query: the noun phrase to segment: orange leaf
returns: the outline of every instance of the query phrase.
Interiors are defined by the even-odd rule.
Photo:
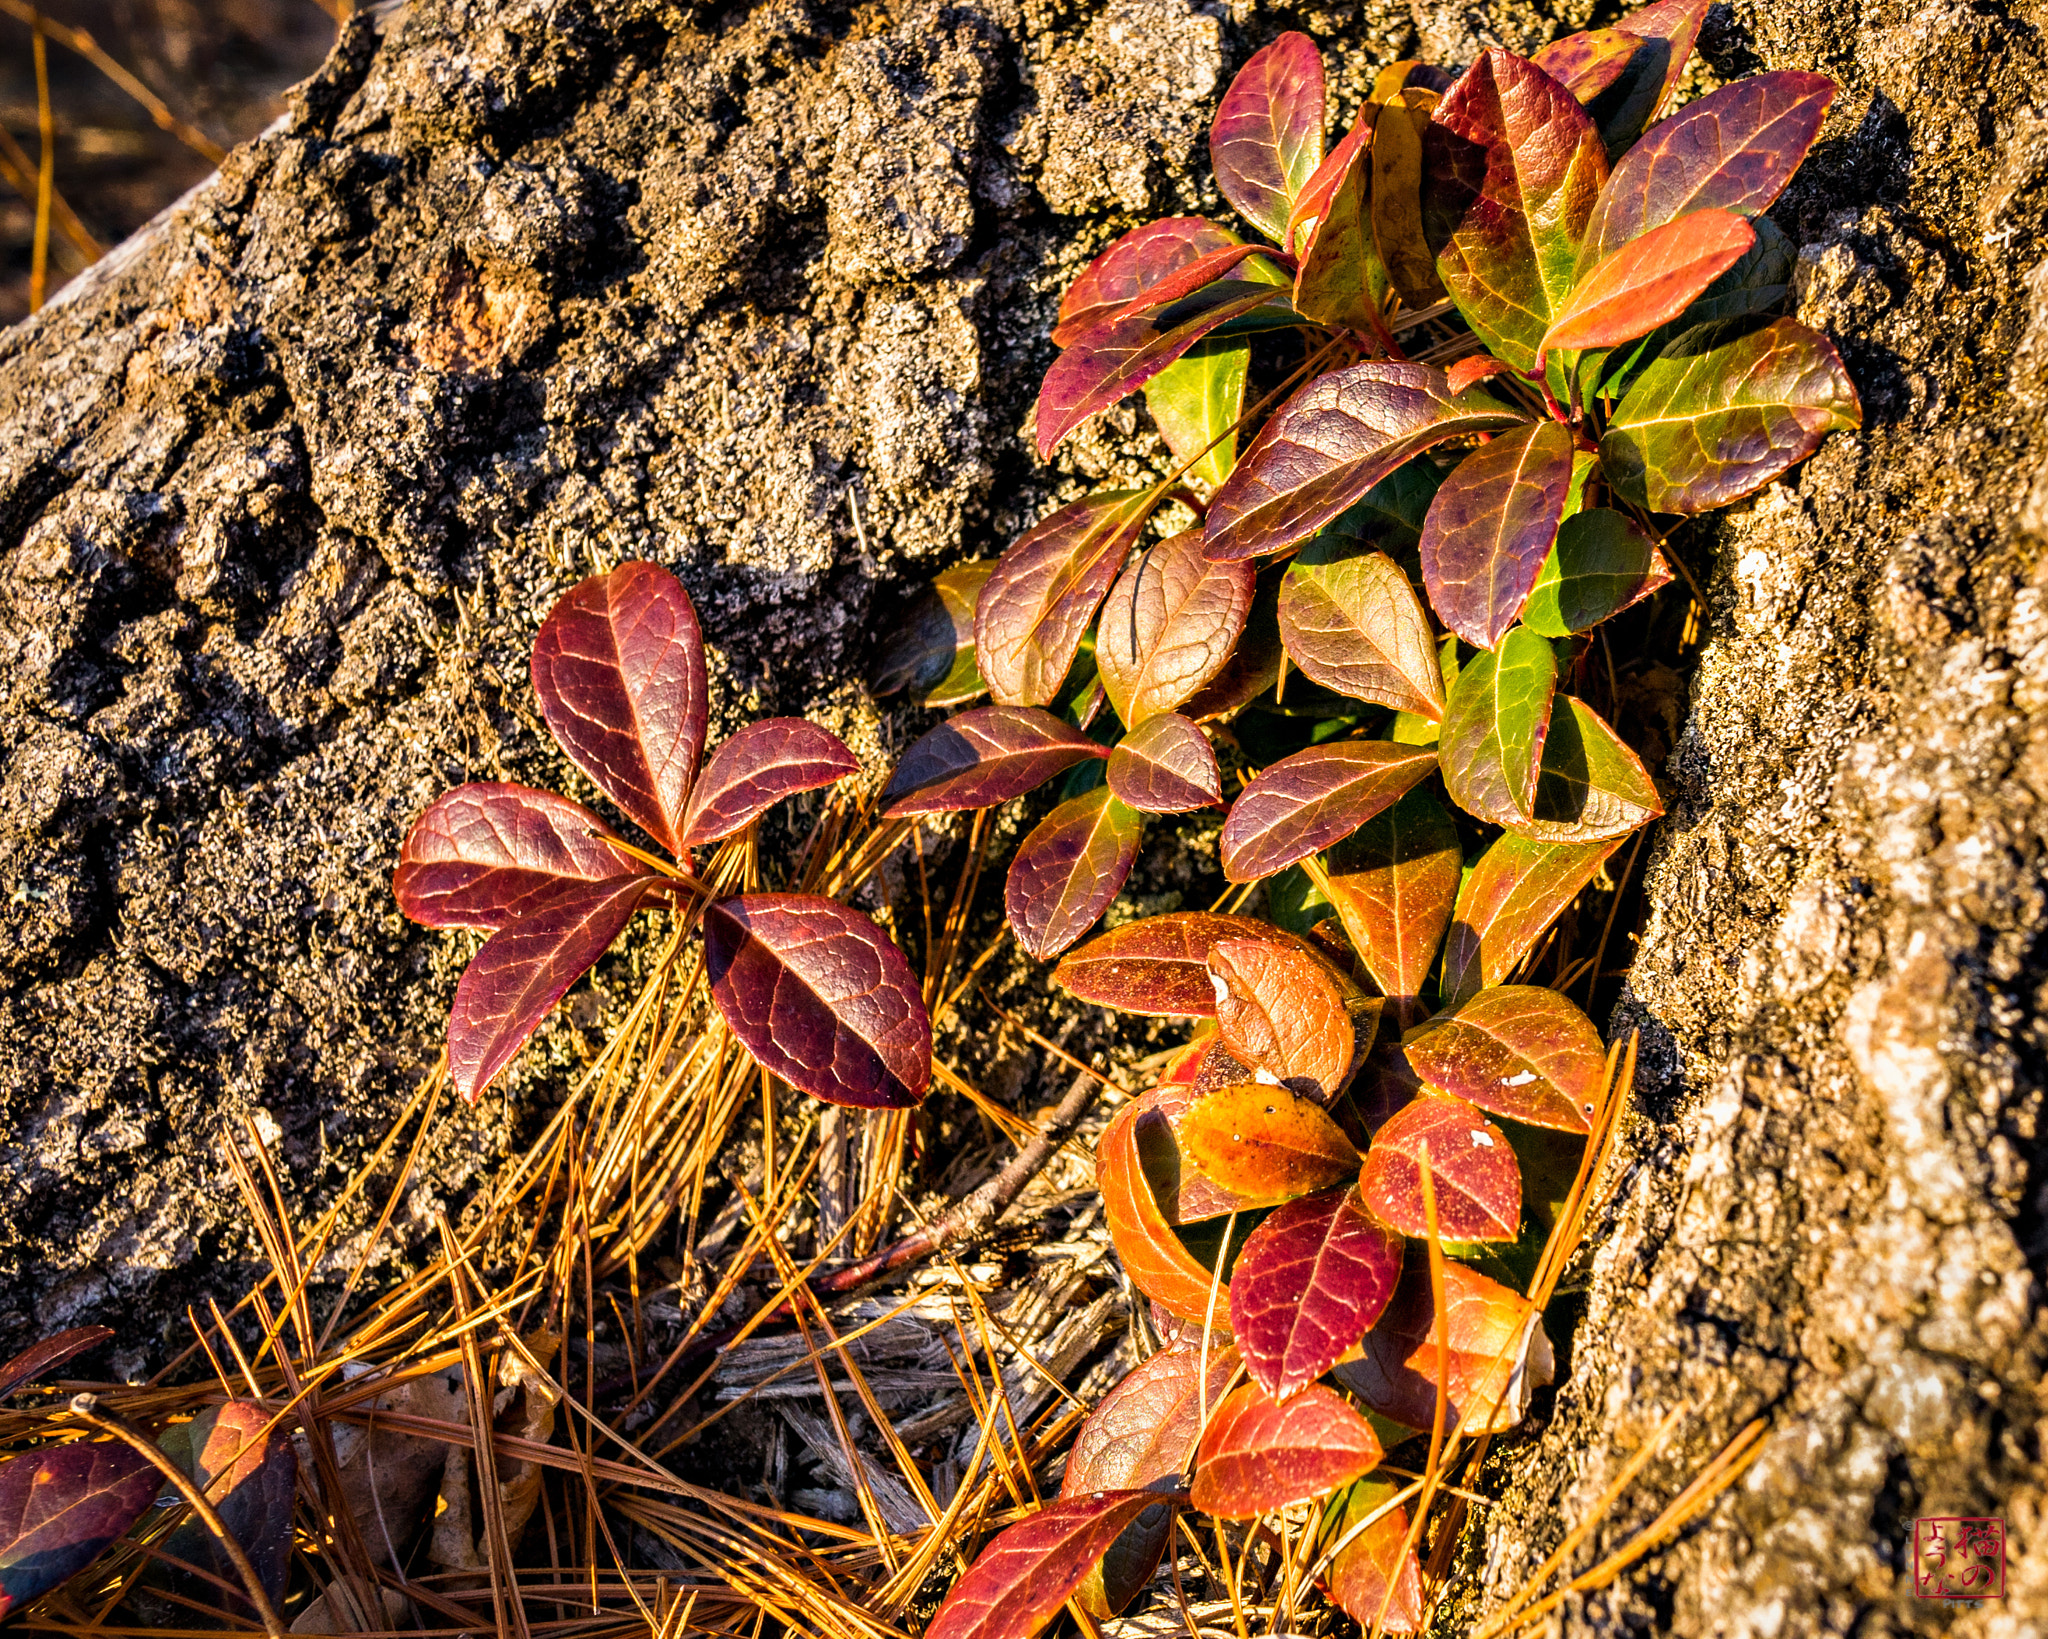
[[[1702,209],[1677,218],[1619,247],[1578,282],[1538,347],[1538,370],[1548,351],[1609,347],[1633,340],[1674,319],[1755,243],[1755,231],[1746,220],[1724,209]]]
[[[1170,1313],[1199,1324],[1210,1311],[1212,1272],[1197,1262],[1173,1232],[1140,1161],[1135,1131],[1138,1118],[1148,1107],[1149,1094],[1121,1110],[1105,1130],[1098,1145],[1098,1186],[1110,1235],[1132,1284]],[[1228,1283],[1218,1286],[1214,1312],[1220,1322],[1228,1315]]]
[[[1209,953],[1208,964],[1217,999],[1217,1017],[1222,1041],[1237,1059],[1325,1105],[1342,1089],[1354,1064],[1367,1046],[1379,1010],[1372,1006],[1364,1044],[1347,1003],[1347,988],[1324,962],[1299,949],[1262,942],[1231,939],[1218,942]]]
[[[1192,1500],[1196,1508],[1221,1518],[1244,1519],[1325,1494],[1373,1469],[1384,1454],[1371,1425],[1341,1396],[1318,1382],[1281,1403],[1250,1382],[1235,1391],[1215,1414],[1197,1454]]]
[[[1224,1188],[1256,1204],[1277,1203],[1326,1188],[1349,1177],[1358,1164],[1357,1152],[1341,1129],[1319,1105],[1283,1087],[1244,1082],[1200,1098],[1181,1121],[1180,1138],[1184,1152],[1205,1175]]]

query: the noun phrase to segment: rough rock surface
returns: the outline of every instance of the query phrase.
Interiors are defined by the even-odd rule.
[[[1002,539],[1075,484],[1128,470],[1150,438],[1127,409],[1040,469],[1022,436],[1056,292],[1084,258],[1141,215],[1215,207],[1201,152],[1208,107],[1232,65],[1287,25],[1330,41],[1343,106],[1376,62],[1417,50],[1456,63],[1488,39],[1528,48],[1594,5],[928,0],[849,8],[791,0],[719,8],[642,0],[430,0],[355,20],[290,117],[0,350],[0,1350],[38,1328],[117,1314],[140,1357],[156,1354],[186,1300],[232,1287],[246,1238],[217,1150],[226,1124],[252,1120],[272,1139],[298,1210],[331,1198],[431,1063],[460,950],[397,919],[386,876],[403,825],[440,786],[468,775],[571,784],[526,695],[524,653],[552,596],[590,569],[641,554],[676,565],[706,614],[726,719],[771,708],[831,715],[878,757],[888,731],[857,686],[872,635],[910,579]],[[1987,0],[1877,0],[1827,7],[1744,0],[1709,23],[1711,72],[1817,66],[1845,85],[1825,141],[1777,218],[1801,245],[1802,314],[1843,339],[1870,425],[1680,547],[1710,590],[1710,639],[1677,755],[1626,1016],[1646,1031],[1645,1093],[1547,1431],[1502,1459],[1509,1491],[1480,1550],[1500,1591],[1541,1558],[1666,1409],[1695,1409],[1597,1543],[1614,1544],[1750,1415],[1776,1419],[1766,1458],[1712,1521],[1617,1587],[1566,1607],[1574,1630],[2020,1632],[2048,1616],[2042,1438],[2041,912],[2048,875],[2048,130],[2036,12]],[[1913,1600],[1904,1555],[1916,1514],[2004,1514],[2013,1596],[1959,1616]],[[572,1008],[510,1090],[449,1130],[403,1221],[487,1170],[596,1021]]]

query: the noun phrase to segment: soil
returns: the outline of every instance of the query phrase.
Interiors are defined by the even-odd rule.
[[[293,1212],[317,1211],[376,1143],[433,1060],[462,947],[398,918],[386,874],[405,824],[446,783],[497,776],[580,791],[533,714],[524,659],[541,614],[574,579],[631,555],[674,565],[706,616],[723,727],[768,710],[815,714],[880,764],[920,725],[876,709],[859,681],[910,588],[948,561],[993,552],[1051,502],[1141,469],[1157,445],[1133,410],[1114,412],[1041,467],[1025,435],[1059,289],[1110,237],[1148,215],[1217,209],[1202,147],[1208,110],[1231,67],[1287,26],[1325,41],[1345,112],[1378,62],[1412,53],[1450,64],[1608,16],[1586,0],[1551,6],[918,0],[852,9],[790,0],[726,7],[633,0],[426,1],[357,16],[276,129],[0,342],[0,871],[0,1350],[54,1326],[113,1319],[127,1370],[161,1359],[188,1303],[239,1289],[251,1243],[218,1146],[252,1122],[279,1158]],[[2041,1158],[2043,813],[2048,793],[2048,134],[2037,7],[1938,0],[1819,5],[1717,5],[1696,84],[1775,66],[1824,69],[1844,85],[1820,147],[1774,216],[1800,247],[1799,315],[1839,338],[1869,417],[1780,484],[1675,542],[1711,605],[1644,873],[1647,913],[1616,1022],[1643,1030],[1645,1064],[1613,1194],[1558,1330],[1562,1386],[1499,1460],[1503,1498],[1469,1548],[1497,1594],[1542,1560],[1666,1411],[1688,1406],[1679,1434],[1574,1564],[1615,1545],[1751,1416],[1774,1420],[1765,1458],[1702,1528],[1561,1618],[1571,1631],[2022,1633],[2048,1619],[2042,1389],[2048,1202]],[[479,1110],[447,1121],[398,1223],[420,1231],[505,1155],[596,1042],[624,968],[608,970]],[[1913,1597],[1911,1522],[1927,1514],[2004,1517],[2008,1597],[1959,1610]]]

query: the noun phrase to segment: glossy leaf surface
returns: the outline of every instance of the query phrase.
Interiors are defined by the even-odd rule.
[[[1220,670],[1181,705],[1183,713],[1198,723],[1227,720],[1255,698],[1275,686],[1284,654],[1278,635],[1276,613],[1280,576],[1273,565],[1255,576],[1252,604],[1242,635]]]
[[[830,784],[859,770],[859,761],[836,735],[800,717],[757,720],[740,728],[713,751],[691,793],[683,823],[681,841],[691,847],[721,840],[743,828],[783,798]]]
[[[1445,439],[1516,424],[1524,417],[1477,389],[1452,396],[1441,371],[1425,364],[1371,361],[1317,376],[1271,418],[1211,502],[1205,523],[1205,551],[1218,561],[1251,558],[1290,549],[1333,520],[1411,458]]]
[[[548,792],[508,783],[480,782],[463,785],[439,797],[415,822],[404,843],[392,886],[402,912],[412,920],[433,927],[501,928],[568,881],[600,881],[642,873],[644,868],[604,839],[619,840],[616,833],[583,805]]]
[[[1209,489],[1221,484],[1235,463],[1237,437],[1234,425],[1241,415],[1250,353],[1249,343],[1211,339],[1195,346],[1151,380],[1145,388],[1148,409],[1177,466],[1193,461],[1187,475]]]
[[[1192,1496],[1194,1507],[1220,1518],[1244,1519],[1326,1494],[1377,1466],[1383,1454],[1379,1441],[1366,1420],[1332,1389],[1313,1383],[1285,1401],[1274,1400],[1255,1384],[1242,1384],[1215,1414],[1198,1450]]]
[[[1379,1622],[1386,1633],[1419,1632],[1423,1614],[1420,1567],[1408,1544],[1409,1518],[1404,1508],[1392,1502],[1401,1489],[1396,1481],[1367,1478],[1356,1483],[1346,1494],[1343,1513],[1328,1540],[1350,1539],[1331,1560],[1326,1583],[1332,1600],[1366,1630]],[[1390,1597],[1387,1590],[1391,1581],[1395,1589]]]
[[[1372,240],[1370,210],[1371,162],[1362,137],[1369,134],[1370,108],[1359,129],[1345,138],[1331,159],[1342,167],[1330,181],[1328,195],[1315,204],[1318,214],[1302,251],[1293,291],[1293,306],[1306,318],[1327,326],[1391,339],[1383,312],[1392,286]],[[1311,188],[1325,181],[1320,171]]]
[[[979,596],[975,625],[977,664],[999,705],[1038,705],[1053,700],[1065,680],[1089,626],[1157,499],[1148,491],[1102,491],[1061,508],[1035,526],[1005,551]]]
[[[1172,536],[1131,561],[1110,590],[1097,626],[1096,665],[1113,708],[1134,729],[1150,718],[1182,705],[1224,669],[1249,617],[1255,594],[1255,572],[1250,564],[1212,562],[1204,555],[1201,531],[1191,530]]]
[[[291,1441],[291,1423],[276,1421],[260,1402],[233,1400],[206,1408],[188,1422],[171,1424],[159,1438],[159,1446],[198,1484],[250,1562],[273,1606],[283,1601],[290,1564],[297,1462]],[[207,1525],[190,1517],[163,1544],[172,1556],[207,1572],[230,1587],[240,1588],[235,1566]],[[231,1600],[231,1609],[249,1611],[246,1598],[209,1590],[211,1601]],[[164,1495],[176,1501],[178,1493],[166,1486]]]
[[[1557,656],[1551,641],[1521,626],[1507,634],[1496,653],[1479,652],[1465,665],[1451,691],[1437,750],[1449,796],[1468,812],[1497,824],[1530,817],[1533,809],[1557,677]]]
[[[150,1508],[162,1480],[157,1469],[127,1445],[112,1441],[81,1441],[44,1447],[0,1458],[0,1618],[61,1584],[93,1562]]]
[[[1532,815],[1528,821],[1515,820],[1509,828],[1541,841],[1582,843],[1622,837],[1660,816],[1664,810],[1654,784],[1638,757],[1592,709],[1576,698],[1560,694],[1555,698]]]
[[[1462,858],[1456,824],[1440,803],[1424,792],[1411,792],[1335,847],[1327,862],[1331,896],[1355,950],[1388,998],[1416,998],[1426,985],[1451,917],[1460,879]]]
[[[1183,1152],[1206,1177],[1244,1201],[1267,1205],[1309,1194],[1350,1178],[1358,1166],[1357,1151],[1319,1104],[1281,1087],[1252,1082],[1218,1090],[1197,1100],[1182,1119],[1178,1135]]]
[[[1304,187],[1295,195],[1283,243],[1287,251],[1300,261],[1320,222],[1331,214],[1333,203],[1351,174],[1354,163],[1369,148],[1378,109],[1370,103],[1362,109],[1353,127],[1326,156]],[[1296,291],[1300,292],[1300,278],[1297,272]]]
[[[946,1597],[926,1630],[926,1639],[1026,1639],[1054,1617],[1125,1527],[1160,1500],[1156,1492],[1141,1489],[1063,1498],[997,1535]]]
[[[1112,750],[1106,772],[1109,790],[1122,802],[1142,813],[1181,813],[1221,803],[1221,773],[1207,737],[1186,717],[1170,712],[1148,718]]]
[[[1861,426],[1861,403],[1829,339],[1789,318],[1758,327],[1700,326],[1682,333],[1644,371],[1617,406],[1600,449],[1603,468],[1618,494],[1656,512],[1692,513],[1718,508],[1747,495],[1813,452],[1831,430]]]
[[[469,964],[457,986],[449,1020],[448,1061],[450,1079],[462,1096],[471,1102],[511,1062],[553,1006],[611,946],[658,879],[645,873],[592,881],[566,879],[523,900],[519,918],[496,930]]]
[[[1350,1070],[1356,1047],[1353,1019],[1336,976],[1326,963],[1296,947],[1264,941],[1224,940],[1211,949],[1208,964],[1215,990],[1219,1034],[1225,1047],[1243,1064],[1325,1105],[1342,1089]]]
[[[536,636],[531,676],[547,725],[575,764],[633,820],[671,851],[679,849],[679,825],[706,731],[708,700],[702,635],[694,607],[677,578],[657,564],[632,561],[580,583],[556,603]]]
[[[1460,392],[1480,381],[1499,375],[1512,373],[1507,365],[1487,354],[1475,354],[1454,362],[1446,370],[1447,385],[1452,392]]]
[[[1205,302],[1184,306],[1189,298],[1237,275],[1236,281],[1283,287],[1288,283],[1283,270],[1259,252],[1269,247],[1239,243],[1208,252],[1172,271],[1119,312],[1117,319],[1140,315],[1167,316],[1167,309],[1178,309],[1170,315],[1172,323],[1191,315]]]
[[[1604,146],[1591,119],[1562,85],[1525,59],[1499,48],[1484,53],[1442,99],[1425,140],[1425,231],[1437,253],[1437,273],[1464,317],[1496,356],[1524,373],[1533,370],[1539,343],[1572,287],[1579,246],[1608,170]]]
[[[1587,1132],[1605,1074],[1605,1053],[1596,1030],[1584,1013],[1557,991],[1536,986],[1506,985],[1487,989],[1449,1015],[1432,1020],[1405,1041],[1403,1051],[1422,1081],[1490,1112],[1532,1125],[1575,1133]]]
[[[974,660],[974,616],[980,593],[994,567],[994,560],[973,560],[942,571],[912,608],[884,652],[871,680],[871,688],[879,698],[908,688],[926,709],[943,709],[964,703],[987,691]]]
[[[1619,17],[1617,27],[1641,38],[1655,49],[1647,58],[1654,70],[1654,88],[1634,130],[1627,133],[1630,138],[1665,104],[1687,65],[1711,0],[1655,0]]]
[[[1575,33],[1549,43],[1532,54],[1529,61],[1565,87],[1584,106],[1615,82],[1647,42],[1623,29],[1609,27]]]
[[[1485,987],[1503,982],[1548,926],[1592,879],[1619,844],[1619,840],[1588,843],[1544,843],[1509,833],[1499,837],[1482,853],[1462,886],[1446,940],[1441,990],[1446,1005],[1457,1005]]]
[[[1112,1242],[1133,1286],[1169,1313],[1199,1325],[1210,1311],[1212,1271],[1196,1261],[1173,1231],[1140,1158],[1136,1130],[1145,1107],[1136,1101],[1118,1113],[1104,1130],[1097,1147],[1098,1189]],[[1214,1312],[1219,1321],[1228,1320],[1228,1281],[1219,1286]]]
[[[1438,1395],[1439,1343],[1446,1345],[1449,1386],[1447,1425],[1468,1435],[1504,1431],[1519,1422],[1534,1389],[1552,1381],[1555,1356],[1528,1299],[1461,1264],[1448,1261],[1444,1267],[1447,1324],[1439,1328],[1425,1258],[1411,1252],[1390,1308],[1365,1340],[1363,1360],[1336,1367],[1336,1375],[1373,1410],[1410,1428],[1430,1428]]]
[[[1425,141],[1431,118],[1441,99],[1441,91],[1411,82],[1393,92],[1376,125],[1371,156],[1370,216],[1373,244],[1403,302],[1418,310],[1442,299],[1445,294],[1425,232],[1422,211]]]
[[[1573,439],[1565,425],[1547,420],[1508,430],[1469,454],[1446,479],[1430,509],[1421,537],[1421,564],[1430,602],[1447,628],[1483,651],[1495,649],[1520,615],[1553,544],[1565,510],[1573,472]]]
[[[1253,55],[1235,77],[1221,101],[1210,133],[1210,151],[1216,184],[1226,199],[1250,222],[1277,243],[1283,241],[1293,201],[1323,161],[1326,116],[1324,74],[1320,51],[1307,35],[1290,31]]]
[[[1407,574],[1384,552],[1349,553],[1318,541],[1306,548],[1287,569],[1281,584],[1278,613],[1280,633],[1290,659],[1306,676],[1337,693],[1435,719],[1442,717],[1444,697],[1433,632]]]
[[[1518,1160],[1505,1135],[1465,1099],[1427,1092],[1378,1127],[1360,1173],[1358,1189],[1373,1213],[1403,1234],[1420,1238],[1429,1234],[1421,1181],[1424,1149],[1435,1190],[1438,1230],[1445,1240],[1480,1241],[1514,1240],[1520,1227],[1521,1183]]]
[[[1541,635],[1559,639],[1594,627],[1671,582],[1672,574],[1655,542],[1623,512],[1608,508],[1592,508],[1565,519],[1523,612],[1523,622]]]
[[[85,1351],[116,1336],[114,1330],[105,1326],[89,1325],[68,1329],[40,1340],[0,1366],[0,1399],[4,1399]]]
[[[1005,894],[1006,915],[1020,946],[1035,959],[1047,960],[1070,947],[1102,914],[1121,889],[1138,851],[1142,826],[1141,816],[1104,785],[1060,804],[1033,829],[1019,847],[1008,872]]]
[[[766,1069],[801,1090],[836,1104],[888,1108],[913,1107],[923,1096],[930,1079],[931,1027],[915,976],[904,956],[872,920],[858,911],[812,894],[771,893],[741,896],[713,903],[704,912],[706,963],[712,997],[733,1033]]]
[[[1796,71],[1775,71],[1743,79],[1702,97],[1650,131],[1614,166],[1587,230],[1579,266],[1588,273],[1628,243],[1690,213],[1719,209],[1745,217],[1761,215],[1777,199],[1817,136],[1837,87],[1827,76]]]
[[[1261,939],[1307,949],[1305,943],[1268,924],[1247,918],[1196,912],[1177,912],[1123,924],[1068,955],[1054,972],[1054,980],[1077,998],[1121,1010],[1159,1016],[1214,1017],[1216,1000],[1206,960],[1217,942],[1226,939]]]
[[[1029,791],[1080,761],[1106,755],[1102,747],[1043,709],[996,706],[980,708],[957,715],[921,737],[902,758],[881,795],[883,818],[898,818],[991,807]]]
[[[1271,875],[1327,847],[1358,828],[1436,769],[1434,748],[1405,746],[1386,741],[1346,741],[1308,748],[1267,768],[1242,791],[1226,819],[1221,840],[1222,861],[1227,879],[1243,883]]]
[[[1252,1202],[1223,1188],[1198,1170],[1180,1147],[1179,1132],[1189,1110],[1204,1096],[1252,1079],[1252,1069],[1233,1057],[1217,1037],[1200,1044],[1191,1085],[1163,1082],[1146,1096],[1133,1133],[1140,1159],[1161,1208],[1169,1222],[1182,1227],[1252,1207]]]
[[[1642,336],[1677,317],[1755,244],[1755,230],[1741,217],[1724,210],[1707,209],[1680,216],[1619,247],[1580,279],[1540,344],[1539,355],[1552,351],[1611,347]]]
[[[1206,219],[1192,216],[1156,220],[1125,233],[1096,258],[1064,293],[1051,340],[1062,349],[1114,316],[1170,275],[1203,256],[1238,242],[1238,234]]]
[[[1287,1399],[1321,1376],[1357,1344],[1389,1303],[1403,1266],[1400,1234],[1373,1216],[1354,1187],[1345,1186],[1282,1204],[1251,1233],[1232,1272],[1231,1324],[1252,1380],[1273,1399]]]

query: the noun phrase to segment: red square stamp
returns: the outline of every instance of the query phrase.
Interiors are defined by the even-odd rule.
[[[2005,1527],[2002,1518],[1917,1518],[1914,1523],[1914,1591],[1917,1598],[1963,1601],[2002,1599],[2005,1595]]]

